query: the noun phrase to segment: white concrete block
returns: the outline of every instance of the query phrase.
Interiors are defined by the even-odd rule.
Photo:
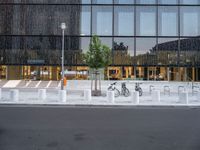
[[[160,102],[160,91],[158,90],[154,90],[156,91],[152,91],[151,98],[152,96],[152,101],[159,102]]]
[[[116,102],[115,101],[115,96],[114,91],[107,91],[107,100],[112,103]]]
[[[11,89],[10,92],[10,99],[13,101],[18,102],[19,100],[19,90],[17,89]]]
[[[189,100],[188,96],[188,92],[186,91],[187,92],[183,92],[179,93],[179,101],[181,102],[183,102],[187,104],[189,103],[188,99]]]
[[[46,98],[46,89],[38,89],[38,99],[41,100],[45,100]]]
[[[139,104],[139,92],[137,91],[135,91],[131,93],[131,101],[134,103]]]
[[[66,102],[66,90],[59,90],[59,100],[62,102]]]
[[[84,100],[89,101],[91,101],[91,90],[90,89],[86,89],[85,91],[84,89]]]

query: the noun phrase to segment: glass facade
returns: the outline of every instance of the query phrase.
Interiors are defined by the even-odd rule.
[[[112,63],[109,69],[108,76],[114,79],[130,78],[155,79],[157,75],[162,74],[164,80],[183,80],[188,77],[194,80],[200,80],[200,7],[199,0],[0,0],[0,77],[6,77],[5,72],[9,73],[9,68],[21,68],[19,72],[21,78],[30,75],[32,71],[45,72],[41,69],[46,69],[49,75],[48,79],[58,79],[59,77],[54,77],[54,72],[60,72],[61,54],[61,34],[60,23],[65,22],[67,27],[65,31],[65,67],[70,70],[84,71],[88,69],[85,65],[81,58],[81,53],[87,51],[92,35],[98,35],[104,44],[108,45],[112,50]],[[113,73],[118,75],[113,76]],[[7,77],[8,79],[13,77]]]

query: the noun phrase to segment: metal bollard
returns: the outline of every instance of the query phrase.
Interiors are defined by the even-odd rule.
[[[15,102],[18,102],[19,100],[19,90],[15,89],[11,89],[10,92],[10,99]]]
[[[116,102],[115,101],[115,98],[114,91],[107,91],[107,100],[112,103]]]
[[[45,100],[46,98],[46,89],[38,89],[38,99],[41,100]]]
[[[91,101],[91,90],[87,89],[88,90],[84,90],[84,100],[89,101]]]
[[[62,102],[66,102],[66,90],[59,90],[59,100]]]
[[[152,101],[160,102],[160,91],[158,90],[154,91],[153,90],[151,97],[152,97]]]
[[[183,101],[184,102],[187,104],[189,103],[188,94],[188,92],[183,92],[179,94],[179,102]]]
[[[135,91],[131,93],[131,101],[134,103],[139,104],[139,92],[137,91]]]

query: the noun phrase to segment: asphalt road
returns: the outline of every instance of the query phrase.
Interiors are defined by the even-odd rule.
[[[6,106],[0,105],[0,150],[200,150],[200,108],[174,107],[123,107],[109,107],[105,108],[101,107],[78,107],[38,106]]]

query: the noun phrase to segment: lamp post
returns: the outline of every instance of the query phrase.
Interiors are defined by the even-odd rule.
[[[61,68],[62,72],[61,85],[61,90],[65,89],[64,88],[64,32],[66,28],[66,24],[65,23],[61,23],[62,35],[62,52],[61,56],[62,54],[61,59]]]

